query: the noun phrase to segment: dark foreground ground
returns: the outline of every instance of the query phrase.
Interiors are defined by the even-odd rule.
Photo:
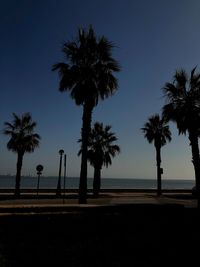
[[[200,217],[196,208],[185,208],[181,205],[171,204],[160,205],[150,204],[125,204],[121,205],[91,207],[87,207],[82,210],[59,213],[24,214],[0,216],[0,267],[47,266],[65,266],[69,267],[94,266],[183,266],[199,266],[200,232]]]

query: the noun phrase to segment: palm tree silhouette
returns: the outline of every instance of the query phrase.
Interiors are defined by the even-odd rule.
[[[113,76],[113,72],[119,72],[119,66],[117,61],[113,59],[111,53],[114,46],[105,37],[97,38],[91,25],[88,30],[79,29],[78,37],[77,40],[68,42],[63,45],[63,52],[68,63],[58,63],[54,65],[52,69],[53,71],[57,70],[60,76],[59,90],[62,92],[69,91],[72,98],[77,105],[83,105],[82,128],[81,134],[82,144],[81,167],[79,189],[79,203],[87,203],[87,160],[88,140],[91,127],[92,113],[93,109],[98,103],[99,99],[105,99],[114,93],[118,86],[117,79]]]
[[[21,170],[22,168],[23,161],[23,157],[26,152],[30,153],[34,151],[37,146],[38,148],[39,144],[40,137],[38,134],[34,133],[34,129],[36,126],[36,122],[33,122],[30,113],[25,113],[20,117],[13,113],[14,118],[12,123],[6,122],[5,121],[5,125],[4,134],[10,136],[10,140],[7,144],[7,148],[12,151],[17,153],[17,168],[16,177],[15,192],[15,196],[19,197],[20,195]]]
[[[166,83],[163,89],[164,94],[167,101],[163,108],[163,116],[168,120],[175,122],[179,131],[179,134],[184,134],[188,133],[188,137],[190,142],[192,154],[192,162],[194,166],[196,186],[198,199],[198,207],[200,207],[200,159],[198,141],[199,134],[200,116],[200,73],[196,73],[196,66],[191,72],[189,76],[184,69],[177,70],[174,76],[174,81],[171,83]]]
[[[88,156],[88,160],[90,163],[94,168],[93,192],[94,196],[98,197],[101,185],[101,170],[103,166],[103,165],[107,167],[112,164],[112,158],[116,156],[117,153],[120,153],[120,147],[113,143],[118,140],[114,133],[109,131],[113,128],[109,125],[107,125],[104,127],[103,123],[97,122],[96,122],[91,130],[90,137],[89,135]],[[82,149],[79,151],[79,155],[82,153]]]
[[[62,157],[64,153],[64,151],[65,150],[61,149],[59,151],[60,158],[59,171],[59,173],[57,187],[56,195],[59,196],[61,195],[61,176],[62,162]]]
[[[148,120],[144,125],[144,128],[141,128],[144,134],[144,137],[148,140],[149,144],[154,142],[154,144],[156,151],[157,175],[157,194],[160,195],[162,191],[161,178],[162,171],[161,166],[161,147],[165,145],[167,141],[171,142],[171,133],[168,125],[164,118],[160,118],[159,114],[154,114],[156,115],[151,116]]]

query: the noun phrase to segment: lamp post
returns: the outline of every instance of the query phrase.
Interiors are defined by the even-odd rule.
[[[66,153],[64,156],[64,187],[63,185],[64,189],[64,197],[65,199],[65,194],[66,180]]]
[[[40,175],[41,175],[43,170],[43,166],[39,164],[39,165],[36,166],[37,173],[38,177],[37,188],[37,196],[39,192]]]
[[[61,195],[61,177],[62,163],[62,157],[64,153],[64,151],[65,150],[61,149],[59,151],[60,158],[59,173],[57,187],[56,195],[59,196]]]

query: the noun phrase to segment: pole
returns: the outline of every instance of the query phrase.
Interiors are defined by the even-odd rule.
[[[66,153],[64,156],[64,192],[63,199],[63,203],[64,205],[65,193],[66,179]]]
[[[37,190],[37,196],[39,192],[39,188],[40,176],[40,172],[38,172],[38,177]]]

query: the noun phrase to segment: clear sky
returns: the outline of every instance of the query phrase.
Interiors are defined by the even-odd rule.
[[[63,42],[76,38],[78,27],[85,27],[92,24],[98,36],[104,35],[116,44],[113,55],[120,63],[122,70],[117,76],[119,80],[119,89],[114,96],[100,103],[93,113],[93,122],[97,120],[112,125],[114,131],[119,139],[118,143],[121,148],[121,154],[114,159],[111,167],[103,170],[103,177],[140,178],[156,178],[155,148],[144,139],[140,129],[149,117],[160,110],[165,102],[163,98],[161,89],[166,82],[171,82],[174,73],[177,68],[184,68],[189,72],[196,64],[200,72],[200,0],[83,0],[0,0],[0,100],[0,128],[4,127],[4,122],[12,119],[12,111],[19,115],[25,112],[31,112],[33,118],[38,124],[36,130],[42,137],[40,148],[33,153],[25,155],[22,174],[36,174],[35,168],[38,163],[44,165],[44,175],[58,175],[58,169],[59,159],[58,150],[62,148],[67,154],[68,176],[79,176],[80,168],[80,159],[76,156],[79,149],[77,142],[80,136],[82,108],[76,106],[67,93],[59,93],[58,88],[59,79],[57,73],[51,71],[52,64],[63,61],[61,49]],[[162,149],[162,156],[164,172],[163,178],[189,178],[193,179],[194,175],[189,143],[187,136],[179,136],[175,125],[170,124],[173,141]],[[16,162],[16,155],[6,149],[8,138],[0,134],[0,174],[8,173],[15,174]],[[89,167],[89,176],[93,176],[93,170]]]

